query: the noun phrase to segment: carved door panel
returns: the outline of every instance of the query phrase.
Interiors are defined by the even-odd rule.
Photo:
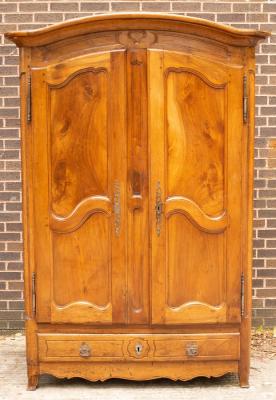
[[[32,70],[33,128],[33,165],[35,241],[35,260],[37,275],[37,320],[42,322],[71,323],[122,323],[125,319],[125,244],[126,154],[125,99],[125,51],[117,51],[84,56],[42,69]]]
[[[149,51],[149,128],[151,161],[150,202],[152,249],[152,320],[154,324],[214,323],[219,322],[236,322],[240,320],[240,287],[241,249],[241,194],[242,186],[241,161],[242,143],[241,139],[242,123],[242,68],[232,67],[184,54],[158,51]]]

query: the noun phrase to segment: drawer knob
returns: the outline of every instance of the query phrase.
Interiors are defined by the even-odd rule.
[[[186,347],[186,354],[189,356],[197,356],[198,354],[198,345],[194,343],[190,343],[192,344],[187,344]]]
[[[91,350],[88,344],[84,343],[82,343],[80,347],[79,353],[81,357],[90,357],[91,355]]]

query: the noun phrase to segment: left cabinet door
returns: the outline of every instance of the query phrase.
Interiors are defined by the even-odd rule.
[[[34,255],[36,274],[36,317],[39,322],[109,324],[125,322],[125,239],[126,229],[125,210],[126,196],[125,192],[126,184],[125,71],[125,51],[115,51],[86,55],[43,68],[35,68],[31,69],[32,93],[32,191],[34,207]]]

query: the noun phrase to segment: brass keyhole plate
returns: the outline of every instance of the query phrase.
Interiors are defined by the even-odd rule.
[[[142,349],[143,347],[141,343],[137,343],[135,346],[135,351],[137,355],[140,355],[142,353]]]

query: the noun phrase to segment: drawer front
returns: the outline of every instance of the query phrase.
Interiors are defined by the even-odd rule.
[[[229,334],[198,334],[194,335],[180,334],[128,335],[118,334],[104,334],[100,335],[92,334],[38,334],[39,352],[39,357],[40,361],[113,361],[137,360],[138,361],[169,361],[206,360],[238,360],[240,353],[240,337],[238,333],[233,333]]]

